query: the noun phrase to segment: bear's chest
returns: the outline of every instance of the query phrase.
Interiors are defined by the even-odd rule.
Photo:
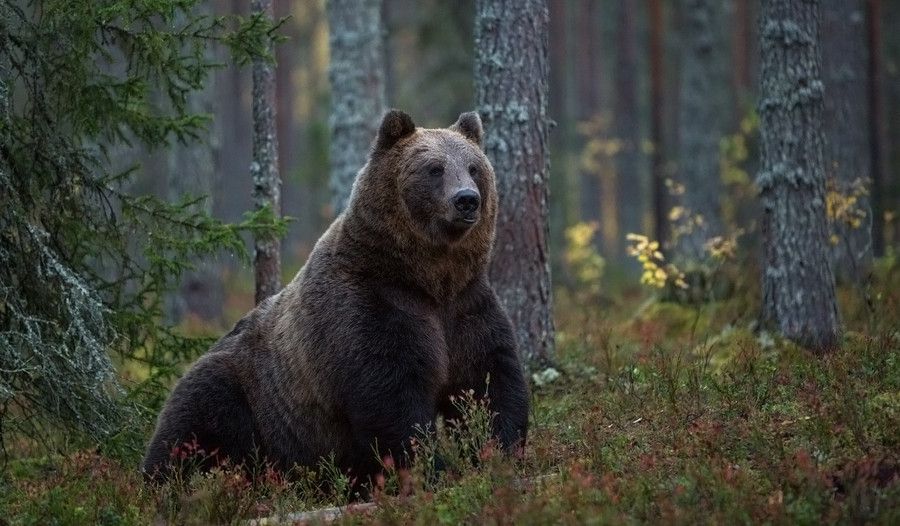
[[[487,362],[488,356],[486,344],[488,340],[488,328],[481,317],[475,313],[453,313],[455,314],[442,316],[441,327],[446,348],[449,373],[448,382],[453,385],[463,385],[473,387],[484,380],[483,376],[487,373]]]

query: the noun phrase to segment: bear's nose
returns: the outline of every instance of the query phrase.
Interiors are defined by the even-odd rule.
[[[459,212],[468,213],[474,212],[478,209],[480,202],[480,198],[478,193],[470,189],[462,189],[453,196],[452,201],[454,206]]]

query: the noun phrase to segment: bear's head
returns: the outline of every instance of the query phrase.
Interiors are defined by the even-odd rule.
[[[455,123],[448,128],[432,129],[417,128],[408,114],[398,110],[391,110],[383,118],[367,164],[357,176],[347,213],[365,219],[368,225],[406,246],[410,244],[424,245],[432,250],[469,251],[480,252],[487,257],[493,239],[497,208],[497,197],[494,171],[481,147],[483,134],[481,119],[476,112],[463,113]]]

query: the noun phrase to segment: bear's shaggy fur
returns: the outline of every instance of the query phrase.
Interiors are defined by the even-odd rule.
[[[161,414],[142,467],[147,476],[165,476],[171,468],[171,448],[194,440],[205,450],[239,463],[263,458],[286,470],[297,464],[309,466],[332,454],[338,466],[363,479],[379,471],[379,461],[372,449],[403,462],[416,427],[431,425],[439,415],[453,416],[450,397],[468,389],[487,394],[494,417],[493,432],[500,445],[509,452],[525,444],[529,400],[511,326],[487,280],[486,270],[494,236],[497,199],[493,169],[481,149],[482,127],[477,113],[466,113],[449,129],[421,129],[404,113],[393,109],[384,118],[368,162],[357,176],[348,208],[319,239],[305,266],[281,292],[258,305],[192,367],[175,388]]]

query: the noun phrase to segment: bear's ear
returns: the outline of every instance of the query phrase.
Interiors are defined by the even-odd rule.
[[[379,129],[376,144],[376,150],[384,150],[389,148],[402,138],[407,136],[414,132],[417,127],[409,115],[402,111],[395,109],[391,109],[384,116]]]
[[[461,114],[456,122],[448,129],[456,131],[475,143],[480,146],[482,145],[483,133],[482,121],[478,113],[474,111]]]

